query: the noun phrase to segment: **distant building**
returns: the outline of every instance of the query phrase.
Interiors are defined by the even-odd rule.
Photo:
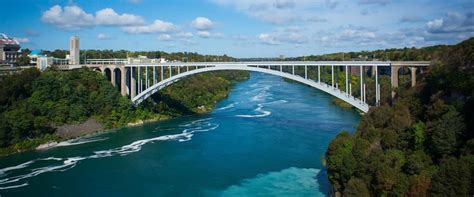
[[[80,42],[79,37],[75,36],[74,36],[70,38],[70,47],[69,64],[72,65],[79,65],[80,63]]]
[[[41,71],[43,71],[49,67],[53,64],[53,59],[55,59],[51,57],[47,57],[43,56],[44,57],[38,57],[36,63],[36,67]]]
[[[3,34],[0,34],[0,64],[12,64],[16,62],[17,60],[21,55],[19,51],[21,47],[19,42],[13,38],[9,37],[5,34],[1,33]]]
[[[139,56],[137,57],[131,57],[127,58],[127,62],[130,64],[150,63],[166,63],[168,62],[165,58],[151,59],[146,56]]]

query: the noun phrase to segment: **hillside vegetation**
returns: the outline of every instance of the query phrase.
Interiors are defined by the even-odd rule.
[[[16,74],[7,76],[0,79],[0,155],[20,150],[32,148],[43,142],[58,138],[55,133],[58,126],[83,122],[91,118],[95,119],[106,128],[116,128],[125,126],[129,123],[150,119],[157,120],[184,115],[207,112],[211,110],[217,101],[226,97],[234,83],[248,78],[248,72],[216,72],[202,74],[190,77],[168,87],[147,100],[138,107],[134,107],[129,99],[121,95],[103,75],[86,68],[68,72],[49,70],[41,73],[34,68],[30,68]]]
[[[392,106],[386,105],[371,109],[369,113],[364,115],[355,133],[342,132],[332,141],[327,150],[326,161],[329,179],[332,185],[333,194],[345,196],[472,196],[474,192],[474,37],[454,46],[443,46],[438,48],[442,53],[424,50],[418,52],[425,55],[421,58],[413,58],[413,60],[421,60],[425,57],[432,57],[433,63],[421,84],[415,87],[398,91],[398,95]]]

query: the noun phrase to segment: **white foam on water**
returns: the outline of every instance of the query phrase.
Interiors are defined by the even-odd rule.
[[[261,104],[264,105],[279,104],[287,103],[288,101],[283,99],[281,100],[273,101]]]
[[[253,178],[240,181],[241,184],[229,186],[228,188],[221,192],[219,196],[229,197],[238,196],[325,196],[322,192],[318,191],[319,187],[316,177],[320,171],[319,169],[305,168],[298,168],[293,167],[277,172],[271,172],[264,174],[260,174]]]
[[[0,187],[0,190],[3,190],[16,188],[23,187],[28,185],[28,183],[24,183],[24,184],[9,186],[5,187]]]
[[[228,105],[220,108],[217,108],[216,111],[220,111],[235,107],[236,106],[234,105],[238,103],[232,103]]]
[[[14,170],[22,169],[27,167],[33,163],[34,163],[34,159],[33,161],[30,161],[14,166],[1,169],[0,170],[0,175],[5,175],[6,173],[6,172]]]
[[[69,140],[61,142],[60,142],[53,147],[59,147],[72,146],[77,145],[94,142],[107,140],[109,138],[105,137],[99,138],[100,137],[97,137],[93,138],[81,138]]]
[[[258,106],[254,111],[259,113],[260,114],[250,115],[236,115],[236,117],[251,118],[256,118],[265,117],[271,115],[271,111],[267,111],[263,110],[263,104],[259,104],[256,106]]]
[[[32,169],[27,169],[29,173],[11,176],[0,180],[0,190],[4,190],[27,186],[27,182],[17,185],[10,185],[47,172],[60,172],[68,170],[76,166],[78,162],[84,160],[115,156],[123,156],[140,151],[143,145],[151,142],[160,141],[170,141],[175,140],[179,142],[185,142],[191,140],[194,134],[198,132],[204,132],[217,129],[220,125],[208,121],[212,118],[207,118],[205,119],[196,120],[180,126],[186,128],[182,130],[182,132],[178,134],[164,135],[153,138],[138,140],[124,146],[116,148],[94,152],[94,154],[87,156],[79,156],[64,158],[51,157],[35,159],[15,166],[0,169],[0,175],[7,176],[9,172],[27,168],[33,164],[42,165],[38,162],[50,161],[45,166]],[[81,144],[96,141],[106,140],[108,138],[91,138],[89,139],[84,139],[66,143],[65,142],[64,146]],[[51,164],[51,161],[56,162],[56,164]]]

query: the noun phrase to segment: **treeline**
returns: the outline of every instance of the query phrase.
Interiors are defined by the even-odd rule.
[[[438,56],[450,46],[444,45],[436,45],[438,46],[433,46],[421,48],[414,48],[392,49],[378,50],[372,51],[350,52],[342,52],[329,54],[319,55],[313,55],[301,57],[290,58],[286,58],[286,60],[301,61],[303,60],[308,61],[340,61],[359,60],[370,61],[374,60],[385,61],[429,61]]]
[[[474,37],[455,46],[441,47],[443,52],[439,53],[435,50],[433,56],[433,63],[421,84],[414,88],[401,89],[397,90],[398,95],[392,106],[386,105],[372,109],[364,115],[355,133],[342,132],[330,144],[327,150],[325,159],[333,194],[345,196],[472,196],[474,192]]]
[[[129,99],[121,95],[104,76],[87,68],[68,72],[50,70],[40,73],[35,67],[16,74],[0,78],[0,148],[5,153],[34,147],[38,143],[37,139],[43,139],[48,140],[57,138],[54,134],[57,127],[66,124],[80,123],[92,118],[97,120],[106,128],[117,128],[141,120],[153,119],[158,120],[188,114],[200,113],[209,111],[217,101],[227,96],[233,83],[248,78],[248,72],[219,72],[202,74],[190,77],[166,88],[153,96],[138,107],[134,107]]]
[[[225,61],[223,62],[235,61],[236,59],[228,56],[224,54],[223,56],[215,55],[203,55],[198,53],[190,52],[181,52],[169,53],[161,51],[139,51],[117,50],[80,50],[80,56],[82,60],[87,59],[114,59],[112,58],[123,59],[129,57],[145,56],[149,58],[165,58],[171,61],[196,62],[206,62]],[[52,51],[42,50],[41,54],[53,57],[60,58],[65,58],[68,53],[69,55],[69,50],[56,50]]]

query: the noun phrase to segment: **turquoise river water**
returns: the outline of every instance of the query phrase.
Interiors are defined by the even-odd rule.
[[[257,73],[251,73],[251,78],[234,86],[228,98],[219,102],[212,113],[179,118],[167,121],[146,124],[142,126],[119,129],[99,135],[62,142],[54,148],[43,151],[33,151],[0,158],[0,196],[324,196],[328,191],[329,186],[326,173],[322,165],[321,159],[330,141],[342,130],[353,131],[361,118],[356,111],[343,109],[330,103],[332,96],[298,83],[289,83],[278,77]]]

